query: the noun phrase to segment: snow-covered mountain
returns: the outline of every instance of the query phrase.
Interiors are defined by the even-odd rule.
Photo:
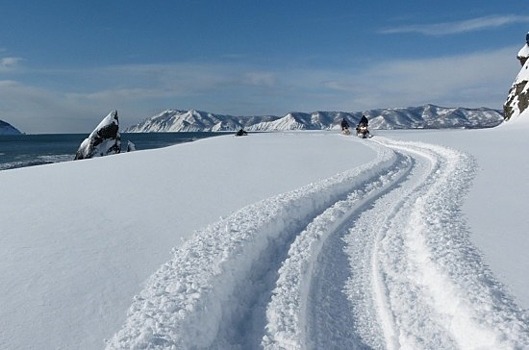
[[[245,117],[215,114],[194,110],[185,111],[179,110],[166,110],[124,130],[125,133],[146,132],[198,132],[233,131],[243,128],[248,131],[276,131],[299,130],[324,130],[337,129],[342,119],[347,119],[351,125],[355,125],[364,114],[369,118],[371,129],[406,129],[477,128],[487,128],[499,125],[503,120],[503,114],[497,110],[486,108],[471,109],[467,108],[447,108],[429,104],[424,106],[395,109],[377,109],[360,112],[315,112],[311,113],[291,112],[282,117],[269,115]]]
[[[8,123],[4,121],[0,120],[0,135],[15,135],[22,134],[20,131]]]
[[[503,122],[503,116],[501,112],[497,110],[488,108],[447,108],[429,104],[424,106],[399,109],[383,109],[367,111],[365,114],[370,121],[370,127],[374,129],[385,129],[389,130],[398,129],[433,129],[456,128],[463,128],[470,129],[495,127]]]
[[[233,131],[251,125],[272,121],[279,118],[272,116],[246,117],[239,117],[228,115],[216,114],[194,110],[167,110],[126,129],[124,133],[145,132],[197,132],[206,131],[210,132]]]

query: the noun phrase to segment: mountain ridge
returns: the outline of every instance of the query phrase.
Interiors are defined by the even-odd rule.
[[[489,108],[442,107],[431,104],[417,107],[376,109],[359,112],[319,111],[310,113],[300,112],[290,112],[281,117],[272,115],[254,116],[235,116],[224,114],[216,114],[193,109],[189,110],[169,109],[125,129],[123,133],[174,132],[230,132],[242,129],[249,131],[327,130],[338,129],[341,120],[345,118],[351,125],[355,125],[364,114],[368,118],[372,129],[403,129],[488,128],[499,125],[504,119],[501,111]]]

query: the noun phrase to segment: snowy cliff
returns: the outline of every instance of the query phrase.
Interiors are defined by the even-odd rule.
[[[526,36],[526,42],[517,55],[517,57],[522,66],[520,71],[514,81],[509,92],[506,102],[504,104],[504,112],[505,120],[508,120],[514,117],[515,118],[521,114],[529,105],[529,87],[528,83],[529,79],[529,32]]]
[[[120,141],[119,124],[117,111],[112,111],[106,116],[88,137],[81,144],[76,154],[75,159],[84,159],[113,154],[120,153]]]
[[[404,129],[417,128],[430,129],[453,128],[485,128],[497,126],[504,120],[500,111],[487,108],[470,109],[464,108],[448,108],[431,105],[396,109],[378,109],[361,112],[317,112],[311,113],[291,112],[282,117],[274,116],[263,116],[241,117],[215,114],[193,110],[188,111],[174,110],[167,110],[158,115],[149,118],[124,130],[125,133],[162,132],[187,132],[200,131],[204,132],[219,131],[235,131],[243,128],[248,131],[277,131],[300,130],[328,130],[338,128],[342,119],[347,119],[351,125],[355,125],[363,115],[367,115],[372,129]]]
[[[15,135],[22,134],[20,131],[8,123],[1,120],[0,121],[0,135]]]

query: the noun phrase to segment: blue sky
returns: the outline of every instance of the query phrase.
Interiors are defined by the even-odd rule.
[[[269,0],[150,0],[8,1],[0,0],[0,118],[27,133],[89,133],[110,110],[118,109],[123,128],[167,109],[196,109],[210,112],[237,115],[285,114],[291,111],[359,111],[376,108],[416,106],[431,103],[446,106],[501,108],[511,84],[520,68],[515,58],[529,30],[529,3],[525,1],[375,1],[329,0],[325,1]]]

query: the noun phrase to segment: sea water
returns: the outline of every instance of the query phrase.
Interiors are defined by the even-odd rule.
[[[81,143],[88,136],[85,134],[38,134],[36,135],[0,135],[0,171],[9,169],[74,160],[75,155]],[[223,133],[195,132],[179,132],[177,133],[131,133],[127,134],[121,133],[121,146],[122,152],[126,152],[129,140],[135,145],[136,151],[164,147],[180,143],[193,141],[197,139],[219,135]]]

